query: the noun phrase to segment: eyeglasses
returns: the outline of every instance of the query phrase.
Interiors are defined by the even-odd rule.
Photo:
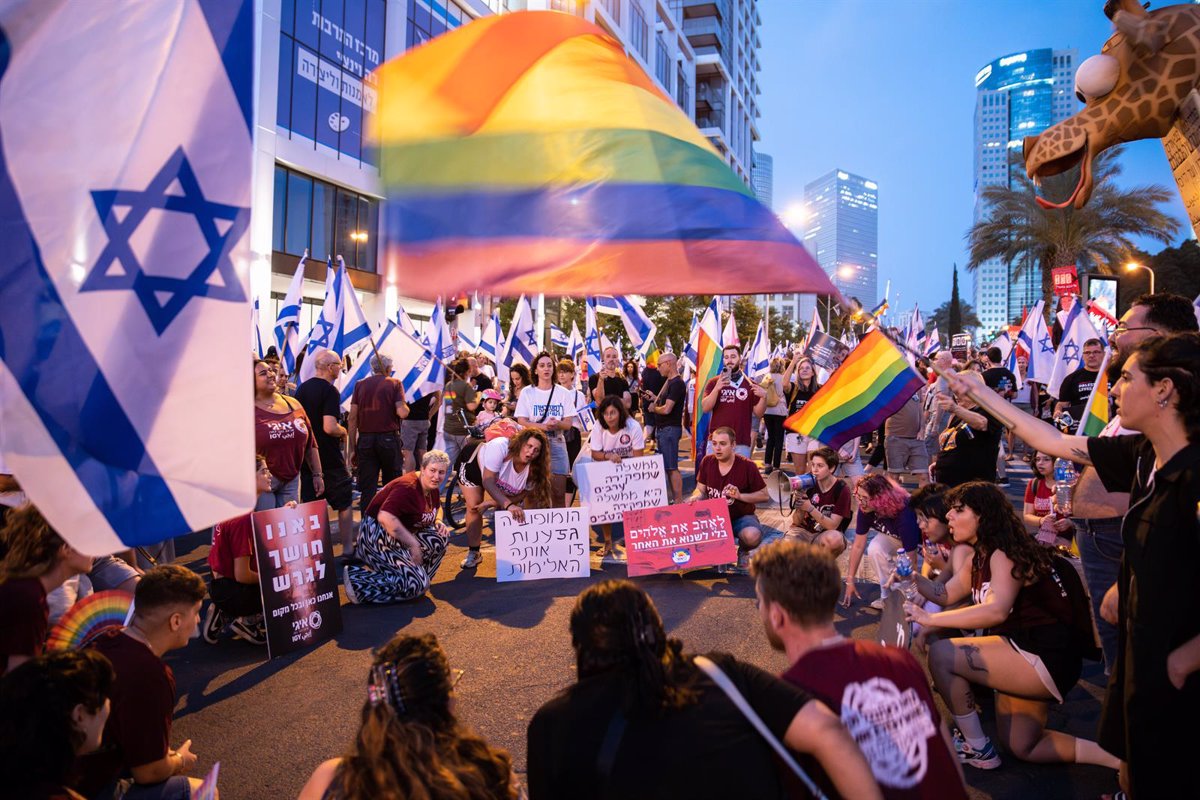
[[[1145,326],[1128,327],[1123,323],[1118,323],[1118,324],[1113,331],[1113,335],[1119,335],[1134,331],[1149,331],[1157,333],[1158,331],[1156,328]]]

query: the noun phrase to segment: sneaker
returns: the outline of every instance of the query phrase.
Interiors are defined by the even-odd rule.
[[[210,602],[207,610],[202,629],[202,636],[205,642],[212,644],[218,643],[220,636],[223,632],[228,622],[224,614],[216,607],[215,603]]]
[[[871,602],[869,606],[870,608],[878,610],[883,610],[885,606],[885,599],[881,597]]]
[[[960,731],[955,729],[953,739],[954,746],[960,763],[979,769],[989,770],[998,768],[1001,764],[1001,760],[992,742],[988,740],[983,748],[979,750],[974,749],[963,737]]]
[[[355,592],[352,584],[348,577],[349,565],[343,571],[343,584],[348,601],[352,604],[358,604],[359,600]]]
[[[483,561],[483,559],[480,551],[471,551],[469,550],[467,555],[461,563],[461,569],[473,569],[479,566]]]
[[[257,645],[265,645],[267,641],[265,628],[258,625],[252,617],[240,617],[233,620],[229,625],[230,629],[236,637],[240,638]]]

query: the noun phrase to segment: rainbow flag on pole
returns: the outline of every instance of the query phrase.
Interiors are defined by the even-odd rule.
[[[926,383],[891,341],[877,329],[867,334],[830,378],[803,408],[785,420],[784,426],[791,431],[814,438],[835,449],[856,437],[868,434],[878,428],[883,421],[896,412]]]
[[[831,281],[791,233],[731,169],[690,119],[603,29],[571,14],[529,11],[485,17],[440,36],[378,68],[378,106],[372,130],[386,196],[383,224],[386,276],[409,295],[428,299],[481,288],[500,296],[536,295],[721,294],[805,292],[837,296]]]
[[[705,451],[711,414],[702,410],[701,404],[706,384],[723,370],[723,356],[719,306],[715,296],[699,322],[696,347],[697,351],[694,404],[692,411],[692,454],[697,466]]]
[[[1080,436],[1098,436],[1107,425],[1110,419],[1109,408],[1109,388],[1106,376],[1106,371],[1110,358],[1110,351],[1106,351],[1104,358],[1099,368],[1096,381],[1085,407],[1076,432]]]

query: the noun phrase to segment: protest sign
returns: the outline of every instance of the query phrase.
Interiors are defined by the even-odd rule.
[[[619,463],[608,461],[590,461],[580,465],[579,497],[589,508],[590,524],[601,524],[621,521],[624,511],[663,506],[668,502],[662,455],[625,458]]]
[[[628,575],[632,577],[672,571],[680,571],[733,563],[738,559],[727,502],[721,499],[711,499],[700,502],[624,512],[624,524]]]
[[[814,331],[809,339],[805,353],[817,366],[832,372],[836,370],[849,354],[850,348],[838,339],[822,331]]]
[[[1080,289],[1077,270],[1074,264],[1052,268],[1052,281],[1054,293],[1059,296],[1066,295],[1078,295]]]
[[[961,360],[968,358],[972,339],[971,334],[958,333],[951,336],[951,351],[953,358]]]
[[[257,512],[252,515],[259,580],[267,631],[269,657],[274,658],[327,640],[342,630],[337,576],[332,562],[333,554],[325,500],[320,500],[292,507],[284,507]]]
[[[562,509],[533,509],[524,511],[524,523],[518,523],[508,511],[497,511],[494,520],[498,582],[587,577],[590,571],[588,507],[582,506]]]

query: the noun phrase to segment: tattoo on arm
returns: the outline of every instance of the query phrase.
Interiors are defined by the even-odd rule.
[[[940,582],[934,582],[932,589],[932,594],[937,598],[945,597],[947,594],[947,590],[945,584]]]
[[[966,660],[968,667],[977,672],[987,673],[988,671],[982,660],[981,652],[979,647],[974,645],[962,645],[961,649]]]
[[[1088,465],[1092,465],[1090,454],[1086,448],[1072,448],[1071,451],[1075,459],[1081,463]]]

